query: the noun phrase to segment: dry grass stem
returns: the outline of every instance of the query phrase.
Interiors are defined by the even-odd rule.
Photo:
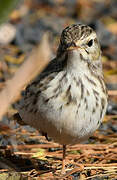
[[[108,95],[113,96],[117,96],[117,90],[109,90],[108,93]]]
[[[24,87],[25,86],[38,74],[41,72],[48,63],[50,58],[50,51],[47,35],[47,33],[43,38],[41,43],[39,47],[38,47],[34,50],[32,52],[27,59],[14,75],[11,79],[7,81],[5,86],[1,92],[0,95],[0,100],[1,98],[0,105],[0,119],[1,119],[3,115],[7,112],[9,105],[16,101],[20,94],[20,93]]]

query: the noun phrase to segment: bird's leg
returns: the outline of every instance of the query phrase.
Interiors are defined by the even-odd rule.
[[[65,172],[65,161],[66,149],[66,145],[63,145],[63,153],[62,164],[62,168],[61,173],[64,174]]]

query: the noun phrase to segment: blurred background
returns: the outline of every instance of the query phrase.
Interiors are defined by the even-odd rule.
[[[43,35],[47,32],[49,33],[49,41],[51,49],[52,49],[51,58],[54,58],[56,55],[56,51],[58,46],[60,35],[63,29],[67,26],[76,23],[82,23],[90,25],[97,33],[98,37],[100,41],[102,52],[102,59],[105,79],[109,92],[109,104],[107,110],[107,115],[105,116],[103,125],[101,125],[100,129],[94,133],[94,136],[89,139],[88,143],[93,144],[112,144],[117,142],[117,1],[115,0],[43,0],[20,0],[16,8],[12,11],[9,17],[9,20],[0,26],[0,86],[1,90],[5,85],[5,81],[12,77],[13,75],[24,61],[26,56],[28,56],[30,51],[40,43]],[[22,171],[28,171],[26,164],[28,162],[31,170],[35,168],[32,162],[35,156],[38,160],[38,166],[42,168],[43,163],[39,166],[40,161],[38,155],[40,155],[40,150],[42,155],[44,153],[40,149],[37,156],[36,151],[32,151],[32,156],[27,160],[27,155],[20,155],[18,147],[21,145],[32,145],[30,150],[33,149],[33,144],[48,144],[43,137],[39,137],[37,131],[30,127],[21,126],[13,120],[13,115],[16,111],[13,104],[9,109],[7,115],[5,115],[0,123],[0,146],[2,150],[0,150],[1,157],[0,158],[0,169],[6,169],[10,167],[14,168],[16,167]],[[111,151],[112,153],[108,154],[108,158],[104,153],[102,159],[95,159],[95,163],[117,163],[117,151]],[[92,160],[90,156],[85,159],[81,159],[81,163],[86,162],[91,163]],[[50,152],[58,153],[59,148],[55,150],[51,144]],[[23,162],[24,169],[20,167]],[[48,174],[44,175],[47,179]],[[115,177],[115,173],[111,179]],[[80,176],[78,173],[76,177]],[[25,150],[23,149],[24,154],[25,154]],[[108,174],[107,177],[111,177]],[[113,146],[114,150],[116,148]],[[72,178],[76,176],[74,175]],[[19,159],[18,154],[20,157]]]

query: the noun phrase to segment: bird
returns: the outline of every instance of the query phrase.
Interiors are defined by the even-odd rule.
[[[57,51],[56,56],[48,65],[38,77],[33,80],[26,88],[23,93],[23,96],[19,103],[17,107],[19,116],[22,120],[22,121],[38,130],[41,133],[51,138],[56,142],[62,145],[63,147],[62,169],[62,173],[65,173],[65,168],[66,146],[81,143],[90,137],[93,133],[100,125],[106,112],[108,95],[104,79],[101,58],[101,51],[100,44],[95,31],[91,27],[87,25],[81,24],[72,24],[64,29],[61,34],[59,45]]]

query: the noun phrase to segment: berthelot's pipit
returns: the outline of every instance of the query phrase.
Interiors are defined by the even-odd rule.
[[[46,134],[50,137],[55,141],[63,145],[63,159],[62,170],[64,170],[65,162],[65,157],[66,145],[70,145],[82,142],[90,136],[99,126],[103,118],[106,111],[107,103],[107,92],[103,78],[101,57],[101,53],[100,46],[96,34],[93,29],[88,26],[80,24],[75,24],[65,28],[62,33],[58,50],[56,58],[50,62],[50,63],[37,79],[32,82],[26,89],[24,93],[24,96],[20,103],[18,108],[20,116],[25,123],[35,128],[41,132],[41,133]]]

